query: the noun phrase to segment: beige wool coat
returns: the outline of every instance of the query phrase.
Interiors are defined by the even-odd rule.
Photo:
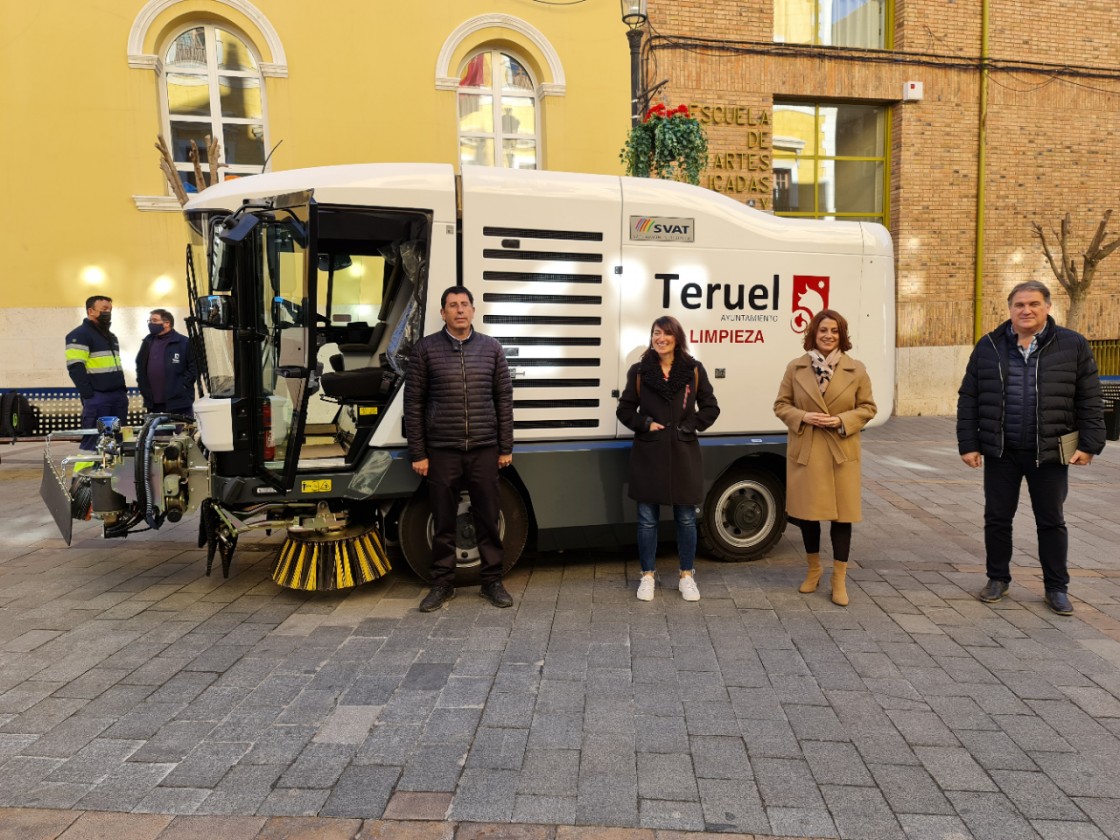
[[[786,510],[791,517],[813,521],[857,522],[861,520],[860,431],[877,413],[869,377],[863,364],[845,354],[841,355],[826,392],[822,396],[816,377],[811,368],[809,354],[794,359],[787,367],[774,406],[774,412],[788,428]],[[821,412],[841,418],[844,434],[837,429],[825,429],[804,423],[803,418],[807,412]]]

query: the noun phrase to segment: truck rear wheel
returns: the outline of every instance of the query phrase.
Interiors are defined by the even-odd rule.
[[[401,549],[407,563],[424,582],[431,581],[432,544],[434,529],[426,485],[422,486],[404,507],[399,520],[399,539]],[[519,491],[511,482],[499,476],[500,506],[499,528],[504,550],[503,575],[507,573],[520,558],[527,541],[529,526],[528,508]],[[469,497],[464,491],[461,495],[456,525],[456,586],[470,586],[480,584],[481,561],[477,547]]]
[[[766,554],[780,538],[785,528],[784,486],[778,478],[766,470],[748,466],[739,466],[728,471],[715,482],[706,498],[701,530],[706,547],[720,560],[736,562],[756,559]]]

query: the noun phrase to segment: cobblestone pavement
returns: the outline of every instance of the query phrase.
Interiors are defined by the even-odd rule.
[[[95,525],[80,525],[72,548],[64,547],[38,497],[40,445],[28,442],[0,449],[0,807],[0,838],[188,837],[586,838],[652,840],[707,830],[753,835],[921,839],[1120,838],[1120,446],[1114,444],[1088,468],[1071,470],[1072,619],[1055,616],[1044,606],[1030,511],[1019,517],[1013,586],[1003,602],[988,607],[972,597],[984,582],[980,475],[960,464],[950,418],[896,418],[865,436],[864,522],[855,527],[849,608],[834,607],[825,590],[801,596],[802,554],[793,528],[767,559],[747,564],[697,563],[702,601],[687,604],[670,588],[646,604],[634,599],[638,566],[630,554],[547,555],[519,563],[507,580],[516,609],[496,610],[467,590],[437,614],[419,614],[420,583],[404,571],[349,593],[308,595],[280,589],[268,577],[277,537],[243,537],[230,579],[204,577],[195,519],[123,541],[102,541]],[[672,582],[674,560],[661,559],[662,582]]]

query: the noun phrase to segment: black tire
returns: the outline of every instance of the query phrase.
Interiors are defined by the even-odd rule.
[[[399,538],[401,550],[407,563],[424,582],[431,581],[433,523],[426,485],[422,486],[404,507],[399,520]],[[526,544],[529,528],[529,517],[526,503],[517,489],[511,482],[500,476],[499,483],[501,514],[498,523],[504,550],[503,576],[520,560]],[[475,541],[468,494],[464,492],[461,496],[458,520],[457,555],[455,586],[479,585],[480,581],[481,564]]]
[[[773,474],[765,469],[748,466],[738,466],[729,470],[714,483],[706,498],[701,528],[704,544],[717,559],[733,562],[752,560],[764,556],[781,538],[786,524],[784,483]]]

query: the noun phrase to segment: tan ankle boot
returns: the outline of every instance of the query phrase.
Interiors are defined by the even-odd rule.
[[[835,604],[846,607],[849,603],[849,598],[846,589],[846,579],[847,563],[843,561],[834,561],[832,579],[832,600]]]
[[[806,554],[808,568],[806,576],[799,588],[799,592],[804,593],[812,593],[817,589],[822,573],[822,568],[819,553]]]

